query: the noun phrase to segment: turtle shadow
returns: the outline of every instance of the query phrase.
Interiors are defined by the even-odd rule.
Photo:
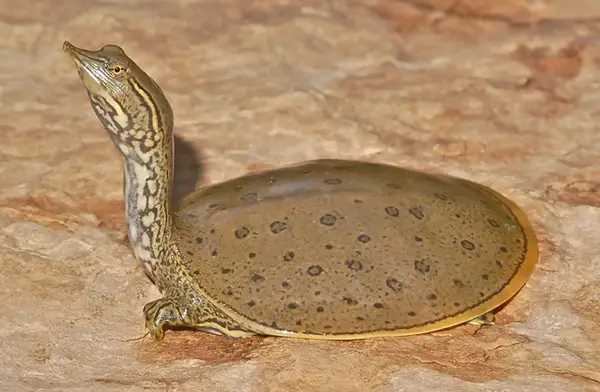
[[[173,202],[176,206],[181,200],[181,199],[197,189],[205,172],[205,167],[202,161],[202,156],[200,150],[196,149],[193,144],[176,135],[174,137],[174,165],[175,167],[173,189]]]

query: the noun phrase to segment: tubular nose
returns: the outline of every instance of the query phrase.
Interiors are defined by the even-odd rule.
[[[74,48],[74,46],[68,41],[64,41],[63,46],[63,51],[67,52],[71,52]]]

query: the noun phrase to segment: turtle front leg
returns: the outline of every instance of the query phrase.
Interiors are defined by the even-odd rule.
[[[184,317],[185,313],[181,306],[175,302],[167,298],[163,297],[148,303],[144,306],[143,311],[146,323],[146,327],[152,337],[156,340],[162,340],[164,337],[164,327],[184,326],[186,322]]]
[[[165,328],[182,327],[200,329],[210,333],[221,334],[233,337],[245,337],[255,334],[244,329],[233,320],[205,301],[194,303],[181,303],[167,297],[163,297],[146,304],[143,309],[146,322],[146,327],[153,338],[160,341],[164,338],[164,332]]]

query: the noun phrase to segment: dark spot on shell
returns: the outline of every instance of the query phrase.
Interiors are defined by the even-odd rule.
[[[250,232],[248,228],[244,226],[242,226],[235,230],[235,237],[238,239],[242,239],[247,237]]]
[[[373,306],[374,307],[378,309],[380,309],[384,307],[384,305],[380,303],[374,303]]]
[[[297,320],[299,321],[296,321],[296,325],[298,326],[302,325],[302,321],[301,320]]]
[[[416,242],[422,242],[423,240],[423,238],[419,236],[416,236],[414,237]]]
[[[448,198],[448,196],[447,195],[443,193],[436,192],[432,194],[437,198],[441,200],[447,200]]]
[[[368,235],[364,234],[362,234],[357,237],[357,240],[362,243],[366,243],[370,241],[371,239]]]
[[[488,219],[488,223],[493,227],[498,228],[500,225],[496,220],[492,219]]]
[[[364,202],[360,199],[355,199],[353,202],[356,204],[360,204]]]
[[[386,285],[391,289],[396,292],[401,291],[403,287],[403,283],[392,277],[390,277],[386,279]]]
[[[284,222],[279,221],[275,221],[270,224],[270,229],[273,234],[277,234],[282,232],[283,231],[287,228],[287,224]]]
[[[189,251],[186,251],[187,254],[191,256],[195,255],[194,254],[193,252],[188,250]]]
[[[243,195],[242,195],[240,199],[243,201],[247,201],[256,200],[258,196],[258,194],[254,192],[250,192]]]
[[[254,272],[251,276],[251,280],[254,282],[261,282],[265,281],[265,279],[262,275],[255,273]]]
[[[320,275],[323,271],[322,267],[318,265],[312,265],[307,269],[307,273],[311,276],[316,276]]]
[[[222,268],[222,273],[225,274],[232,273],[233,271],[233,269],[229,268]]]
[[[215,257],[219,254],[218,253],[217,250],[213,250],[211,253],[212,256]]]
[[[331,244],[327,244],[326,243],[325,248],[329,250],[333,249],[334,246]]]
[[[502,246],[499,248],[501,252],[506,253],[507,253],[508,250],[507,249],[505,246]]]
[[[287,281],[283,281],[281,284],[281,287],[285,288],[289,287],[289,283]]]
[[[412,317],[417,315],[416,314],[414,311],[409,311],[407,314],[407,315]]]
[[[436,294],[431,294],[429,295],[428,295],[427,299],[430,300],[437,300],[437,298]]]
[[[392,206],[387,206],[389,207],[385,207],[385,212],[390,216],[394,217],[398,217],[399,215],[399,211],[396,207]]]
[[[430,265],[423,259],[419,259],[414,261],[414,267],[416,271],[423,273],[428,273],[430,270]]]
[[[249,301],[248,304],[247,302],[248,306],[252,307],[257,303],[253,300]]]
[[[289,302],[291,303],[288,303],[287,307],[290,309],[294,309],[298,308],[298,307],[297,303],[293,302]]]
[[[364,318],[360,316],[358,316],[357,315],[356,320],[360,321],[364,321]]]
[[[210,234],[215,234],[215,229],[211,229],[210,232]]]
[[[234,293],[232,289],[233,288],[227,287],[224,291],[225,294],[229,296],[232,296]]]
[[[457,307],[461,306],[462,305],[458,302],[454,302],[454,306]]]
[[[394,183],[386,183],[386,186],[391,189],[402,189],[402,186],[398,184]]]
[[[503,262],[499,260],[496,260],[496,265],[500,268],[504,267],[503,266]]]
[[[283,260],[287,262],[288,262],[294,259],[295,255],[295,253],[291,251],[288,251],[285,255],[284,253]]]
[[[324,311],[324,308],[320,306],[316,308],[316,311],[319,312],[319,313]]]
[[[325,179],[323,182],[328,185],[338,185],[342,183],[343,182],[339,179],[335,178],[328,178],[330,179]]]
[[[343,297],[343,300],[346,304],[351,305],[356,305],[358,302],[352,298],[348,297]]]
[[[482,277],[481,278],[485,280],[488,280],[489,278],[488,274],[484,274],[480,276]]]
[[[202,244],[203,242],[203,238],[199,237],[196,237],[195,240],[197,244]]]
[[[421,206],[414,206],[409,209],[409,213],[415,217],[416,219],[421,220],[424,218],[424,214],[423,210]]]
[[[345,261],[345,265],[352,270],[357,271],[361,271],[363,268],[362,262],[361,262],[357,260],[351,259]]]
[[[463,282],[462,281],[458,279],[454,279],[453,282],[454,285],[458,287],[463,287],[465,286]]]
[[[256,253],[252,252],[251,251],[248,255],[249,258],[254,258],[256,257]]]
[[[479,292],[479,296],[483,297],[485,294],[483,292]]]
[[[470,251],[475,249],[475,245],[471,242],[467,240],[462,240],[461,242],[461,246],[465,249]]]
[[[216,203],[212,203],[214,204],[210,204],[208,207],[211,209],[214,209],[218,207],[218,204]]]
[[[330,325],[325,325],[324,328],[326,329],[330,329],[333,327]]]
[[[334,215],[328,213],[324,215],[319,219],[320,223],[326,226],[332,226],[336,223],[337,219]]]

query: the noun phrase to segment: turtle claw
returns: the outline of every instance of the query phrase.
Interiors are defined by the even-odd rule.
[[[230,318],[221,312],[213,306],[206,302],[189,303],[177,301],[167,297],[163,297],[146,304],[143,309],[146,327],[150,334],[155,340],[159,341],[164,338],[164,332],[166,328],[180,327],[196,329],[202,330],[206,332],[233,337],[244,337],[254,335],[254,333],[243,328]]]
[[[144,306],[143,311],[146,322],[146,327],[153,338],[158,341],[162,340],[164,337],[164,331],[165,327],[184,326],[188,324],[184,318],[185,312],[180,305],[167,298],[163,297],[148,303]]]

